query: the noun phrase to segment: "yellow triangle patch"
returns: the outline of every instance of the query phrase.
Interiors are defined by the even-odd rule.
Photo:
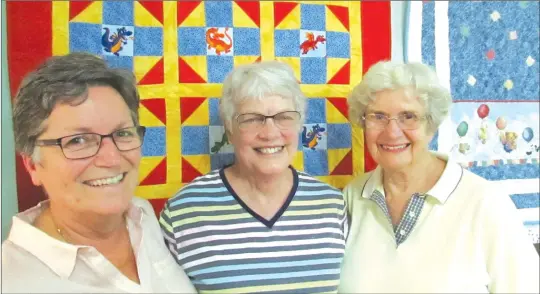
[[[134,22],[136,26],[161,27],[164,26],[144,7],[139,3],[135,0],[134,13]]]
[[[157,63],[161,58],[164,58],[161,56],[134,56],[134,74],[136,78],[136,81],[139,82]]]
[[[206,99],[184,122],[182,125],[189,126],[205,126],[209,125],[209,105],[208,100],[210,99]]]
[[[234,56],[234,65],[235,67],[240,65],[256,63],[254,62],[260,57],[258,56]]]
[[[297,5],[278,25],[275,29],[300,29],[301,25],[301,21],[300,12],[301,11],[300,6],[302,5]]]
[[[145,179],[157,166],[162,160],[163,160],[164,156],[143,156],[140,163],[139,170],[139,183]]]
[[[328,154],[328,170],[330,174],[336,167],[344,158],[348,153],[351,149],[349,148],[344,148],[340,149],[329,149],[327,150]]]
[[[182,58],[199,76],[206,81],[208,81],[207,66],[207,56],[182,56]]]
[[[187,161],[203,175],[211,171],[211,167],[210,156],[206,154],[201,154],[203,155],[182,155],[183,158]]]
[[[341,111],[336,108],[330,101],[326,100],[326,109],[327,123],[349,123],[349,121],[341,112]]]
[[[276,57],[276,60],[283,62],[289,65],[293,70],[298,81],[300,81],[301,75],[301,71],[300,58],[298,57]]]
[[[344,32],[348,32],[344,25],[342,23],[335,15],[326,5],[325,7],[326,13],[326,30],[329,31]]]
[[[75,17],[70,21],[72,22],[80,22],[96,24],[101,24],[102,22],[103,2],[101,1],[95,1],[91,4],[85,9]]]
[[[239,7],[237,3],[233,1],[233,26],[236,27],[259,28],[258,27],[253,21],[245,12],[241,7]]]
[[[351,59],[343,58],[327,58],[327,82],[331,80],[339,70],[343,68],[343,66]]]
[[[141,125],[148,127],[163,127],[164,125],[162,121],[158,118],[142,104],[140,104],[139,111],[139,120]]]
[[[205,15],[204,2],[201,2],[190,14],[179,26],[188,27],[204,27],[206,26],[205,19]]]
[[[303,155],[303,151],[297,151],[295,156],[291,165],[297,170],[302,171],[304,170],[304,164]]]

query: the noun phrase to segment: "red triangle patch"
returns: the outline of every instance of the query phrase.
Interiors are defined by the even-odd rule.
[[[140,80],[138,84],[140,85],[144,85],[163,84],[164,82],[164,60],[162,57],[152,68],[152,69],[148,71],[144,77]]]
[[[197,177],[203,175],[198,170],[189,163],[186,159],[182,158],[182,183],[188,183],[195,179]]]
[[[236,4],[250,17],[257,26],[258,27],[260,27],[260,6],[259,1],[235,1]]]
[[[350,82],[350,61],[348,61],[332,78],[328,83],[329,84],[349,84]]]
[[[334,169],[331,174],[332,175],[352,175],[353,173],[352,154],[352,150],[349,150],[349,151],[341,161]]]
[[[180,57],[179,58],[179,82],[182,83],[206,83],[206,82],[199,74],[195,72],[187,62]]]
[[[179,26],[193,11],[201,2],[202,1],[177,1],[177,26]],[[161,3],[161,1],[158,2]]]
[[[165,125],[166,125],[166,111],[165,100],[161,98],[155,98],[153,99],[147,99],[141,100],[141,104],[145,107],[153,114]]]
[[[159,216],[164,207],[166,202],[167,202],[168,198],[158,198],[154,199],[148,199],[148,200],[152,206],[154,211],[157,218],[159,218]]]
[[[299,3],[287,2],[274,2],[274,27],[277,27],[281,22],[298,4]]]
[[[184,123],[191,115],[206,99],[205,97],[191,97],[187,98],[180,98],[180,113],[181,123]]]
[[[327,97],[327,100],[335,106],[345,118],[348,118],[348,108],[347,99],[342,97]]]
[[[163,24],[163,2],[161,1],[137,1],[152,15],[162,24]]]
[[[332,5],[326,5],[329,9],[344,26],[347,30],[348,32],[349,30],[349,12],[347,7],[338,6]]]
[[[364,172],[368,172],[376,168],[377,166],[377,164],[371,155],[368,149],[367,144],[364,144]],[[364,135],[364,143],[365,141],[365,133]]]
[[[71,20],[81,13],[84,10],[91,4],[92,4],[93,1],[70,1],[69,4],[69,20]]]
[[[139,185],[142,186],[148,185],[152,185],[165,184],[167,180],[166,178],[167,172],[167,164],[166,157],[162,159],[162,160],[146,177]]]
[[[259,56],[255,61],[254,63],[261,62],[261,56]]]

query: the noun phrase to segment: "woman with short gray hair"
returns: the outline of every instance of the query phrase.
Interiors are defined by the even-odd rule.
[[[452,102],[449,90],[442,86],[434,70],[424,64],[383,61],[372,66],[348,98],[350,119],[364,129],[366,147],[378,166],[374,171],[359,176],[346,186],[344,190],[351,226],[346,248],[339,291],[345,293],[539,293],[539,259],[509,196],[484,179],[464,169],[445,154],[429,151],[428,146],[440,124],[448,114]]]
[[[103,59],[87,53],[74,53],[63,56],[51,57],[23,80],[15,100],[13,115],[16,146],[34,185],[42,186],[48,198],[36,206],[14,216],[9,236],[2,246],[2,290],[7,292],[46,293],[146,292],[151,293],[196,292],[188,278],[171,257],[163,243],[155,213],[148,201],[134,196],[145,128],[139,125],[138,116],[139,98],[133,74],[124,70],[109,68]]]
[[[210,172],[185,186],[167,202],[160,219],[165,238],[171,252],[189,276],[199,292],[226,292],[235,293],[278,292],[305,293],[336,292],[338,283],[347,227],[344,201],[340,191],[302,172],[295,170],[291,165],[297,153],[299,135],[305,111],[305,98],[291,68],[286,64],[278,62],[262,62],[237,67],[226,78],[220,103],[220,113],[228,139],[234,148],[235,160],[233,164]]]

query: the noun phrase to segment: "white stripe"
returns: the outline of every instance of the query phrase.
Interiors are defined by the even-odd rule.
[[[539,193],[540,189],[540,181],[539,177],[534,179],[512,179],[508,180],[492,181],[499,185],[500,185],[500,189],[504,191],[509,195],[514,194]]]
[[[422,62],[421,36],[422,38],[422,1],[410,1],[408,4],[410,8],[409,19],[408,33],[407,48],[407,62]]]
[[[247,259],[254,259],[269,258],[278,257],[297,256],[308,255],[329,254],[334,253],[339,254],[343,254],[344,249],[339,249],[328,248],[324,249],[315,249],[292,251],[266,252],[260,253],[249,253],[237,254],[217,255],[201,259],[196,260],[192,262],[187,263],[183,265],[184,271],[192,267],[199,265],[216,261],[224,260]]]
[[[187,240],[183,242],[177,244],[177,248],[187,247],[194,244],[201,243],[209,242],[219,240],[229,240],[245,238],[261,238],[277,236],[287,236],[296,235],[294,236],[315,234],[328,233],[342,234],[341,230],[336,228],[324,228],[320,229],[303,230],[281,231],[258,232],[248,233],[227,234],[221,235],[215,235],[198,238]],[[182,235],[178,233],[175,233],[176,239]]]
[[[519,209],[518,212],[523,222],[528,221],[538,221],[540,217],[539,218],[540,212],[540,207],[535,207],[537,208],[529,208]]]
[[[221,184],[222,182],[222,181],[219,177],[219,179],[208,181],[200,181],[192,182],[188,185],[191,186],[197,186],[213,184]]]
[[[228,244],[209,246],[200,247],[196,249],[180,254],[178,257],[179,260],[198,254],[210,251],[229,250],[235,249],[252,248],[269,248],[291,246],[311,245],[318,244],[329,243],[341,245],[345,245],[343,241],[335,238],[321,238],[319,239],[295,240],[285,241],[263,242],[254,242],[234,244]],[[287,248],[284,248],[283,251],[287,251]]]

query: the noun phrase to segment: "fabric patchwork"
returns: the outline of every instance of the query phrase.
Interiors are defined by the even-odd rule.
[[[201,55],[206,55],[207,45],[205,40],[206,32],[205,28],[199,27],[178,27],[178,55],[184,56]]]
[[[326,13],[324,5],[312,4],[301,4],[301,29],[308,30],[313,30],[326,31]]]
[[[351,136],[352,138],[352,132],[350,124],[327,124],[328,142],[328,149],[348,148],[352,148]]]
[[[301,58],[301,82],[307,84],[326,84],[326,70],[320,70],[326,68],[326,58]]]
[[[328,31],[326,34],[327,43],[326,50],[328,57],[337,58],[350,58],[350,37],[349,33],[335,32]]]
[[[305,123],[307,124],[318,123],[322,123],[326,121],[326,100],[323,98],[307,98],[305,117]]]
[[[166,131],[165,127],[147,127],[142,148],[142,156],[162,156],[166,155]]]
[[[102,35],[102,29],[101,25],[97,24],[79,23],[75,22],[71,22],[69,25],[69,32],[70,36],[69,40],[70,52],[76,52],[80,51],[87,52],[94,54],[102,54],[102,47],[99,41]]]
[[[299,44],[300,46],[299,39],[299,30],[275,30],[274,34],[275,42],[274,41],[275,47],[275,55],[278,57],[298,57],[300,51]]]
[[[233,38],[234,45],[235,55],[240,56],[246,55],[249,56],[253,55],[260,56],[260,30],[252,28],[234,28],[234,40]]]
[[[122,68],[127,69],[131,71],[133,71],[133,57],[131,56],[116,56],[112,55],[114,56],[105,56],[105,58],[110,66],[116,68]]]
[[[134,7],[134,3],[131,1],[103,1],[103,23],[107,24],[123,26],[134,26],[134,19],[133,15]]]
[[[233,57],[229,56],[207,56],[208,64],[208,83],[222,83],[227,75],[233,68]]]
[[[187,144],[182,144],[182,154],[190,155],[203,154],[209,154],[209,148],[208,144],[209,140],[209,131],[208,126],[183,126],[181,129],[181,134],[182,142],[185,142]]]
[[[233,153],[219,153],[215,154],[211,154],[210,156],[211,166],[211,170],[219,169],[231,164],[234,162],[235,158]]]
[[[163,28],[157,27],[136,27],[135,30],[136,34],[136,38],[134,40],[134,54],[137,56],[163,56]]]
[[[233,27],[232,14],[232,3],[229,1],[204,1],[203,3],[205,6],[205,12],[206,25],[209,27]]]
[[[223,122],[220,118],[219,111],[219,98],[209,98],[209,115],[210,125],[213,126],[223,126]]]
[[[304,159],[304,164],[305,172],[313,176],[322,176],[328,174],[328,165],[327,150],[318,150],[304,149],[303,153]]]

